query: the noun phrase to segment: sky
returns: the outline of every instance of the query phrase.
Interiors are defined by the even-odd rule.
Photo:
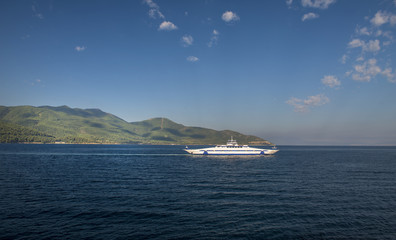
[[[97,108],[131,122],[157,117],[165,117],[187,126],[197,126],[221,130],[229,129],[258,136],[280,145],[396,145],[396,0],[226,0],[135,0],[87,0],[83,1],[37,0],[2,0],[0,4],[0,105],[7,106],[29,105],[34,106],[67,106],[75,108]]]

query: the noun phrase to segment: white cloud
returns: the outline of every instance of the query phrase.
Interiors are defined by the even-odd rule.
[[[320,106],[329,102],[329,100],[325,95],[321,94],[317,95],[308,97],[308,99],[304,100],[304,104],[310,106]]]
[[[360,56],[355,60],[359,62],[364,61],[364,57],[362,56]]]
[[[303,21],[314,19],[319,17],[319,15],[315,13],[309,12],[311,13],[304,14],[302,18],[302,22]]]
[[[182,43],[184,47],[187,47],[193,44],[193,37],[190,35],[184,35],[181,39]]]
[[[329,5],[334,3],[337,1],[335,0],[302,0],[301,3],[303,7],[310,7],[314,8],[327,9]]]
[[[320,106],[326,104],[330,101],[329,98],[322,94],[320,94],[313,96],[309,96],[308,98],[304,100],[304,99],[295,98],[293,97],[287,101],[285,102],[288,104],[294,107],[294,111],[297,112],[309,112],[312,107],[315,107]]]
[[[368,36],[371,35],[371,34],[367,27],[362,27],[364,28],[360,28],[356,29],[356,32],[360,35],[364,35]]]
[[[190,62],[195,62],[199,61],[199,58],[198,58],[194,56],[190,56],[185,59]]]
[[[393,40],[392,32],[390,31],[384,31],[378,30],[377,32],[377,36],[382,36],[388,38],[388,39]]]
[[[387,68],[383,70],[377,65],[377,60],[372,58],[368,60],[360,65],[355,65],[354,67],[354,71],[355,71],[352,75],[352,79],[357,81],[361,81],[368,82],[372,79],[378,75],[382,75],[382,76],[386,77],[389,82],[396,83],[396,75],[392,72],[392,68]]]
[[[150,9],[149,12],[149,16],[154,19],[161,18],[161,19],[165,19],[165,16],[157,9]]]
[[[381,11],[380,9],[370,21],[373,25],[377,26],[377,27],[387,23],[391,23],[389,24],[394,25],[396,24],[396,15],[391,13],[385,12],[387,11]]]
[[[225,12],[224,12],[222,16],[222,20],[224,20],[226,22],[235,22],[241,19],[239,17],[236,13],[234,13],[231,11],[227,11]]]
[[[371,79],[382,72],[381,68],[377,65],[377,60],[373,58],[364,62],[360,65],[355,65],[354,68],[355,73],[352,74],[352,79],[358,81],[368,82],[372,80]]]
[[[380,45],[378,44],[380,44],[379,40],[371,40],[364,46],[363,50],[366,51],[372,52],[376,52],[380,50]]]
[[[86,47],[84,46],[76,46],[75,49],[78,53],[79,52],[86,50]]]
[[[396,77],[394,73],[392,73],[392,68],[388,68],[383,71],[382,72],[383,75],[386,76],[389,82],[396,83]]]
[[[150,8],[159,8],[159,6],[151,0],[143,0],[143,2],[147,4]]]
[[[144,0],[143,2],[149,6],[150,7],[149,14],[150,18],[156,19],[158,18],[165,19],[165,16],[160,12],[159,7],[158,5],[151,0]]]
[[[217,44],[219,36],[220,33],[215,29],[214,29],[211,36],[210,40],[208,44],[208,47],[211,47]]]
[[[370,22],[375,25],[378,26],[379,26],[386,23],[388,21],[389,17],[390,16],[387,16],[384,12],[380,11],[379,10],[371,20]]]
[[[352,41],[348,43],[348,47],[352,48],[361,47],[365,45],[364,41],[363,41],[359,39],[353,39]]]
[[[345,75],[349,77],[353,72],[353,70],[350,70],[346,72]]]
[[[337,77],[330,75],[326,75],[328,76],[324,76],[321,80],[321,81],[323,84],[332,88],[336,87],[341,85],[341,83],[337,78]]]
[[[174,30],[178,29],[176,25],[169,21],[163,21],[160,25],[158,29],[159,30],[171,31]]]
[[[353,39],[352,41],[348,43],[348,47],[351,48],[356,48],[361,47],[364,53],[365,52],[377,52],[381,49],[380,45],[380,41],[378,39],[374,40],[370,40],[370,41],[366,43],[365,41],[358,39]]]
[[[342,64],[345,64],[348,58],[349,58],[348,55],[344,54],[341,58],[340,60]]]
[[[309,111],[308,107],[304,106],[304,104],[302,104],[303,100],[301,99],[295,98],[294,97],[290,98],[287,102],[286,100],[286,103],[294,107],[294,111],[297,112],[307,112]]]

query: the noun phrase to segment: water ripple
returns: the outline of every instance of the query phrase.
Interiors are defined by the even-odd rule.
[[[282,147],[279,153],[270,157],[202,157],[185,155],[179,146],[92,146],[0,145],[0,239],[7,239],[187,239],[396,239],[396,148],[324,147]]]

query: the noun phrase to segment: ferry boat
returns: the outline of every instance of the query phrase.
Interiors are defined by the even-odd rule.
[[[235,140],[231,137],[231,139],[227,141],[227,145],[218,145],[214,147],[205,148],[199,149],[189,149],[186,145],[186,149],[183,149],[187,152],[194,155],[269,155],[274,154],[279,151],[275,146],[271,149],[263,149],[250,147],[247,145],[238,145],[237,141]]]

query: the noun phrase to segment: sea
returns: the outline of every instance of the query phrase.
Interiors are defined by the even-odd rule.
[[[396,239],[396,147],[279,146],[279,152],[272,156],[196,156],[185,154],[182,146],[110,145],[66,145],[0,144],[0,239]]]

